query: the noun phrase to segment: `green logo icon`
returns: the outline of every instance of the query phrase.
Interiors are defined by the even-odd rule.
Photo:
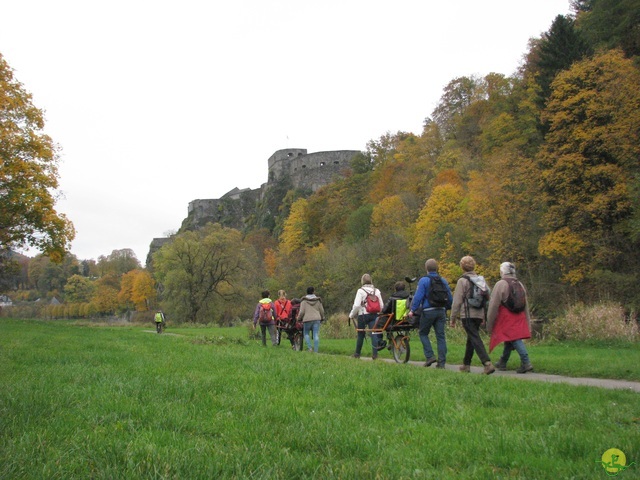
[[[608,476],[616,476],[623,471],[635,464],[635,461],[628,465],[626,463],[626,456],[620,449],[612,448],[604,452],[600,461],[596,462],[601,464]]]

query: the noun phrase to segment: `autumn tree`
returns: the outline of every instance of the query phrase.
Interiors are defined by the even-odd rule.
[[[466,226],[465,215],[467,208],[466,195],[462,185],[454,183],[445,183],[435,187],[420,213],[415,225],[414,241],[411,248],[414,252],[420,252],[425,257],[440,258],[440,254],[448,248],[451,242],[457,246],[456,251],[451,253],[451,258],[447,259],[455,262],[455,257],[460,257],[464,253],[468,234]]]
[[[137,311],[147,311],[154,305],[156,296],[155,283],[152,277],[146,270],[136,269],[130,271],[123,275],[121,282],[120,292],[118,294],[118,302]]]
[[[288,217],[284,224],[283,232],[280,237],[280,249],[284,254],[289,255],[295,254],[303,251],[305,247],[309,245],[310,239],[310,226],[307,218],[308,206],[308,201],[303,198],[296,200],[292,206]]]
[[[617,271],[630,267],[628,258],[634,258],[637,245],[628,238],[628,223],[632,217],[634,201],[632,194],[639,171],[640,141],[640,71],[619,51],[610,51],[576,64],[569,70],[560,74],[552,85],[553,90],[545,116],[551,127],[539,158],[546,202],[549,208],[545,216],[547,232],[540,242],[541,254],[557,259],[563,267],[564,280],[575,284],[597,269]]]
[[[55,210],[56,192],[58,185],[58,147],[49,136],[43,133],[44,123],[43,113],[32,104],[32,97],[14,77],[13,71],[0,53],[0,251],[27,246],[34,247],[47,254],[54,261],[61,260],[75,236],[73,225],[66,217]]]
[[[247,281],[256,259],[253,248],[243,242],[239,231],[222,227],[218,224],[210,224],[198,231],[185,232],[176,236],[172,242],[164,246],[154,254],[155,275],[163,288],[163,304],[172,317],[186,321],[207,323],[222,316],[222,311],[215,312],[216,299],[231,300]]]

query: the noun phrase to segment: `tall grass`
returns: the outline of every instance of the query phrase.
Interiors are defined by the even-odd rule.
[[[283,348],[263,347],[247,338],[245,329],[192,330],[170,329],[175,335],[154,335],[147,328],[75,326],[50,322],[24,322],[0,320],[0,478],[446,478],[590,478],[605,474],[596,462],[607,448],[620,448],[631,462],[640,456],[638,395],[630,392],[529,382],[390,364],[359,361],[342,355],[316,355]],[[335,341],[321,340],[329,350]]]
[[[640,338],[637,319],[628,317],[621,305],[607,303],[601,303],[592,305],[576,304],[568,308],[564,315],[553,320],[546,329],[547,335],[560,340],[577,340],[581,341],[594,340],[615,340],[638,341]]]

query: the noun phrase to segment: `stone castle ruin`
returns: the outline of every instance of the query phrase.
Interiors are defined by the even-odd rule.
[[[236,187],[217,199],[195,199],[188,204],[188,214],[181,226],[181,230],[193,230],[210,223],[219,223],[226,226],[241,229],[245,226],[245,219],[255,213],[257,205],[263,200],[268,189],[281,182],[288,182],[292,189],[313,192],[341,177],[350,169],[350,162],[353,157],[362,152],[354,150],[345,150],[308,153],[306,149],[293,148],[276,151],[268,160],[268,181],[256,189],[245,188],[241,189]],[[164,238],[153,238],[147,260],[148,266],[151,255],[170,239]]]

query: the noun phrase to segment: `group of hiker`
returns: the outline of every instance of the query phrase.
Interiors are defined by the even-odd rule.
[[[315,295],[315,287],[309,286],[306,295],[299,300],[293,300],[300,305],[295,313],[292,302],[288,299],[284,290],[279,290],[278,299],[272,301],[268,290],[263,291],[261,300],[257,304],[254,312],[253,321],[254,328],[259,324],[261,331],[262,344],[266,347],[266,332],[269,331],[272,345],[277,345],[276,322],[283,324],[293,321],[302,322],[304,340],[309,351],[318,353],[319,347],[319,332],[321,322],[325,320],[325,313],[321,298]],[[310,339],[313,338],[313,346]]]
[[[476,263],[472,256],[465,256],[460,261],[460,266],[464,273],[457,281],[453,293],[447,280],[438,274],[438,262],[432,258],[425,262],[426,275],[419,279],[415,293],[412,298],[403,281],[396,282],[393,293],[385,305],[379,289],[375,287],[370,274],[363,274],[348,318],[355,321],[357,334],[355,351],[351,357],[360,358],[366,334],[371,334],[372,359],[378,359],[378,352],[387,345],[381,337],[377,323],[384,314],[393,314],[396,319],[406,319],[417,327],[425,358],[425,368],[435,364],[437,368],[445,368],[447,357],[446,326],[448,309],[450,313],[450,324],[453,328],[459,321],[467,336],[466,347],[460,371],[469,373],[473,354],[477,355],[484,367],[483,374],[491,374],[497,370],[506,370],[511,353],[515,350],[520,357],[521,363],[516,372],[523,373],[534,371],[523,340],[531,337],[530,316],[526,290],[522,283],[517,279],[515,266],[507,261],[500,265],[500,279],[491,291],[484,277],[475,272]],[[270,300],[270,291],[263,291],[254,313],[253,322],[254,327],[260,324],[262,344],[266,346],[266,332],[269,332],[273,346],[277,344],[276,321],[291,321],[292,303],[286,297],[286,291],[280,290],[275,301]],[[300,299],[299,309],[293,320],[302,322],[304,340],[308,351],[318,352],[320,323],[326,318],[321,298],[316,295],[314,287],[309,287],[305,296]],[[489,353],[500,343],[504,344],[502,356],[493,364],[479,333],[483,324],[490,335]],[[435,353],[430,338],[431,329],[435,332],[436,348]]]

